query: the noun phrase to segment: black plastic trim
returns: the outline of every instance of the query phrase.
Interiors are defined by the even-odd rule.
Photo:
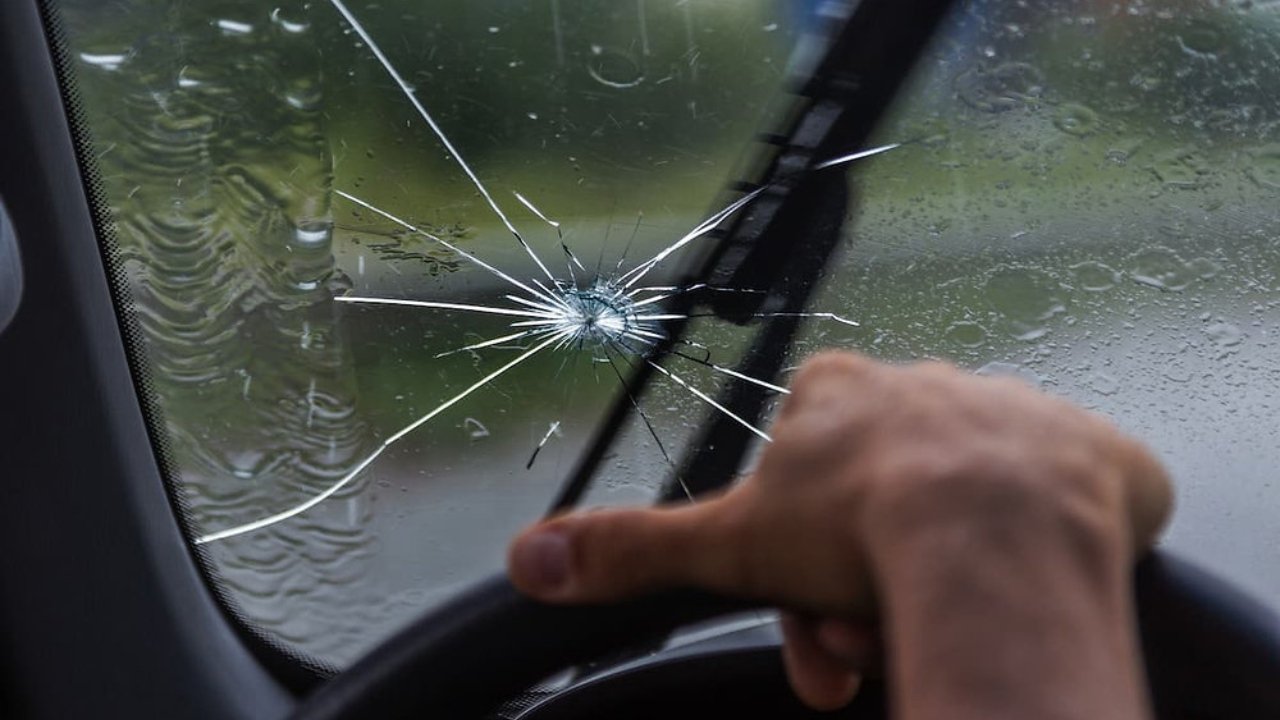
[[[0,201],[0,333],[2,333],[16,312],[22,296],[23,282],[16,235],[4,204]]]

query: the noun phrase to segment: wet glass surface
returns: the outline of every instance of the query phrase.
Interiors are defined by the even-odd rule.
[[[203,545],[231,599],[250,620],[307,654],[341,666],[455,587],[498,568],[507,536],[544,510],[618,390],[617,376],[644,353],[547,347],[445,408],[444,404],[538,346],[546,336],[509,337],[549,313],[504,297],[547,294],[609,312],[626,303],[590,284],[596,273],[617,279],[703,222],[782,89],[793,50],[816,4],[777,1],[489,2],[252,2],[248,0],[66,1],[62,11],[98,156],[193,530],[203,538],[321,500],[292,517]],[[1181,505],[1168,544],[1271,599],[1280,599],[1280,492],[1274,486],[1280,301],[1280,11],[1270,4],[1166,2],[964,3],[877,138],[907,145],[856,165],[854,229],[811,309],[858,320],[861,326],[814,318],[793,358],[835,345],[894,359],[945,357],[982,372],[1012,373],[1107,413],[1154,444],[1178,476]],[[590,494],[594,504],[647,501],[707,407],[689,386],[714,396],[724,373],[675,357],[663,365],[688,383],[658,378]],[[750,331],[702,319],[689,335],[729,367]],[[544,313],[516,317],[464,309],[350,302],[354,296]],[[557,279],[580,282],[578,291],[561,292],[508,231],[509,221]],[[524,290],[445,246],[466,250],[525,286]],[[678,255],[646,277],[643,284],[667,283]],[[406,88],[431,115],[451,150],[407,99]],[[370,40],[399,73],[403,87],[372,52]]]

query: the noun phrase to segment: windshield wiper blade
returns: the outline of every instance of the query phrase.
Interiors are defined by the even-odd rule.
[[[724,294],[711,299],[710,306],[718,316],[743,325],[768,302],[779,302],[768,295],[783,291],[790,274],[809,280],[821,268],[810,268],[808,260],[794,256],[801,249],[830,257],[837,239],[806,234],[818,220],[814,214],[821,212],[812,195],[816,184],[842,182],[844,166],[824,171],[825,162],[863,147],[878,124],[950,6],[952,0],[868,0],[861,3],[835,34],[825,54],[810,76],[795,91],[798,99],[788,126],[764,137],[755,179],[736,185],[742,192],[764,188],[759,197],[734,222],[694,275],[696,279],[714,286],[751,288],[772,291],[765,294]]]
[[[951,5],[953,0],[862,0],[850,14],[847,5],[835,3],[829,21],[840,25],[821,60],[796,91],[799,99],[788,126],[766,137],[755,164],[758,177],[735,185],[737,193],[761,192],[684,279],[683,286],[705,283],[714,287],[751,288],[759,293],[711,293],[706,304],[714,315],[742,325],[767,305],[770,314],[736,372],[766,381],[776,377],[795,334],[814,282],[838,246],[849,204],[844,170],[817,170],[823,162],[862,146],[876,127]],[[666,500],[682,494],[681,477],[694,494],[728,484],[735,474],[753,437],[724,412],[711,415],[663,494]],[[653,375],[652,363],[639,363],[587,450],[551,505],[551,513],[573,506],[588,487],[606,453],[633,410],[633,404]],[[726,385],[719,402],[751,424],[761,417],[769,391],[756,384],[733,380]],[[666,338],[655,347],[655,359],[669,354],[687,327],[687,320],[670,324]],[[697,298],[690,292],[674,298],[671,314],[690,315]]]

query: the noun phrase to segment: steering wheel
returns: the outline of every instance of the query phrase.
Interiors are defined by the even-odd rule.
[[[565,607],[541,604],[523,597],[500,575],[481,582],[404,629],[307,698],[296,711],[294,720],[336,720],[420,718],[443,712],[450,718],[479,720],[503,702],[554,672],[656,637],[685,624],[760,606],[693,590],[668,592],[614,605]],[[1140,629],[1152,695],[1160,718],[1280,718],[1280,617],[1217,578],[1187,562],[1157,551],[1138,564],[1134,577]],[[608,707],[596,715],[607,716]]]

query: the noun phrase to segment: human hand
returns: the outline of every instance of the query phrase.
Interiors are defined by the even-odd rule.
[[[891,680],[903,717],[1141,717],[1147,710],[1133,630],[1129,572],[1135,556],[1151,545],[1171,506],[1171,490],[1161,466],[1143,447],[1097,416],[1010,379],[975,377],[937,362],[896,368],[848,353],[826,353],[804,364],[772,429],[773,438],[752,477],[716,497],[689,506],[576,513],[552,518],[523,531],[510,546],[509,571],[514,585],[534,598],[561,603],[614,601],[669,587],[695,587],[771,602],[784,609],[784,657],[791,683],[802,700],[817,708],[839,707],[856,691],[859,670],[877,653],[875,625],[884,636]]]

